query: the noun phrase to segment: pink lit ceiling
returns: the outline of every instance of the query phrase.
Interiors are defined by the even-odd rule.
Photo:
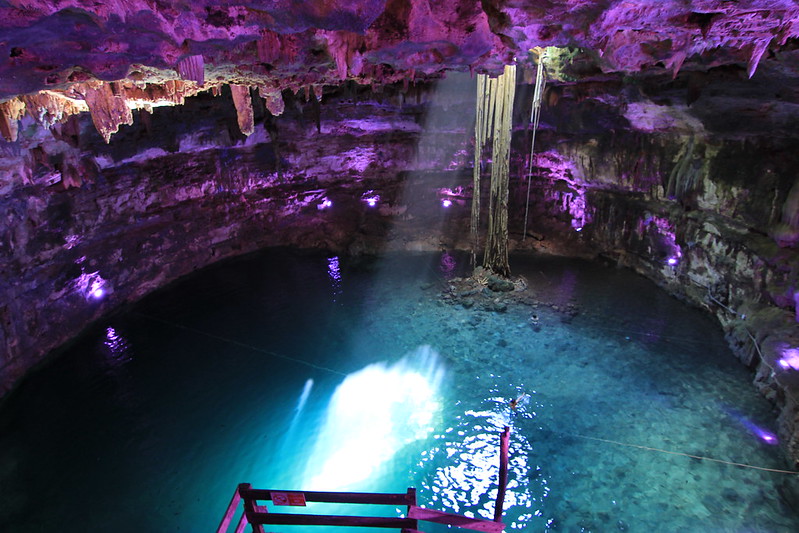
[[[8,140],[16,138],[16,121],[27,112],[45,123],[55,123],[76,112],[91,111],[96,126],[106,138],[131,119],[131,109],[182,103],[184,97],[226,84],[243,88],[257,87],[273,114],[282,112],[281,90],[289,89],[319,95],[322,87],[348,80],[374,85],[439,76],[447,70],[497,72],[503,64],[527,55],[530,48],[550,46],[571,47],[590,65],[581,75],[668,73],[674,77],[681,71],[705,72],[718,66],[735,65],[751,77],[765,60],[791,77],[798,68],[799,4],[790,0],[648,0],[642,1],[600,0],[274,0],[270,1],[54,0],[0,0],[0,132]]]

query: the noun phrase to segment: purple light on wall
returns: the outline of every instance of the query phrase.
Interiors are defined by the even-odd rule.
[[[799,370],[799,348],[788,348],[783,350],[782,351],[782,357],[777,361],[780,366],[784,369],[788,369]]]
[[[377,194],[375,194],[373,190],[366,191],[361,197],[362,201],[366,202],[369,207],[375,207],[379,201],[381,197]]]
[[[84,272],[73,281],[73,286],[76,292],[81,293],[88,300],[93,299],[98,300],[113,292],[111,285],[96,272],[88,273]],[[85,261],[85,258],[81,258],[80,262]]]
[[[90,295],[95,299],[99,299],[103,298],[106,294],[105,286],[106,284],[105,280],[98,275],[92,282],[90,289]]]
[[[457,263],[456,259],[446,251],[442,253],[440,261],[440,269],[445,275],[453,273],[457,267]]]
[[[570,225],[576,231],[581,231],[583,227],[591,223],[593,218],[593,209],[588,203],[587,199],[588,185],[577,166],[567,157],[554,150],[534,154],[534,165],[538,170],[539,177],[547,181],[552,185],[545,187],[545,199],[552,209],[561,213],[567,213],[571,218]]]
[[[67,249],[71,249],[78,245],[82,240],[79,235],[67,235],[65,238],[65,242],[64,247]]]
[[[795,318],[796,322],[799,322],[799,291],[794,293],[793,297],[795,305]]]
[[[676,241],[676,235],[674,226],[667,218],[651,215],[639,220],[637,231],[648,248],[649,252],[656,258],[666,258],[664,262],[670,266],[676,266],[679,262],[682,256],[681,247]]]

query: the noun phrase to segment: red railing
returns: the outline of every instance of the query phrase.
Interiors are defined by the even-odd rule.
[[[253,533],[264,533],[264,525],[344,526],[355,527],[398,528],[404,533],[421,533],[418,529],[418,520],[449,525],[455,527],[492,533],[500,533],[505,529],[501,520],[507,481],[509,438],[509,428],[505,427],[500,440],[500,467],[494,521],[476,519],[454,514],[424,508],[416,506],[416,490],[410,487],[406,493],[367,493],[288,491],[253,489],[249,483],[240,484],[234,494],[216,533],[226,533],[238,511],[239,503],[243,501],[243,511],[236,525],[235,533],[242,533],[247,525],[251,525]],[[258,505],[258,501],[270,501],[277,505],[294,505],[303,506],[311,502],[325,503],[386,505],[395,507],[404,506],[407,510],[405,517],[364,516],[282,513],[270,512],[266,505]]]

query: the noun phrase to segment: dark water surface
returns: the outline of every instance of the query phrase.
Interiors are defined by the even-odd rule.
[[[504,425],[512,425],[510,480],[505,519],[509,531],[650,531],[799,532],[795,476],[728,464],[785,469],[779,448],[763,439],[775,431],[771,407],[753,391],[750,374],[731,355],[715,322],[676,301],[632,273],[575,260],[527,257],[512,258],[513,275],[524,275],[540,305],[511,305],[503,314],[442,303],[439,290],[454,273],[440,255],[392,255],[376,261],[272,250],[214,266],[150,297],[125,314],[106,320],[29,378],[0,407],[0,532],[214,531],[239,481],[261,488],[403,492],[412,485],[427,507],[491,518],[496,488],[499,433]],[[528,393],[514,413],[507,402]],[[300,528],[277,527],[266,530],[290,532]]]

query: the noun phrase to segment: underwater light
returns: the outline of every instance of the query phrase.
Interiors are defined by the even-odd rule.
[[[441,203],[442,205],[442,207],[447,208],[451,206],[452,205],[452,201],[448,199],[443,199]]]
[[[97,288],[92,291],[91,295],[96,299],[100,299],[101,298],[105,295],[105,291],[101,288]]]
[[[363,488],[370,478],[389,463],[397,453],[411,443],[424,438],[433,430],[434,421],[441,407],[438,392],[444,373],[437,353],[429,347],[423,346],[393,364],[375,363],[347,376],[338,386],[330,401],[325,419],[308,460],[305,486],[318,490],[341,490],[355,486]]]
[[[763,441],[768,444],[777,444],[778,442],[776,435],[761,428],[753,423],[744,420],[744,425],[756,436]]]
[[[674,257],[670,257],[669,259],[668,257],[667,263],[668,265],[673,266],[677,265],[678,261],[679,261],[678,258]]]
[[[764,432],[758,436],[762,439],[767,442],[770,443],[776,442],[776,438],[773,434],[766,432]]]
[[[778,444],[778,439],[776,435],[760,427],[747,417],[735,410],[727,408],[725,412],[740,423],[752,434],[760,439],[765,443],[773,445]]]
[[[328,208],[332,206],[332,201],[326,198],[321,202],[321,203],[317,205],[317,209],[319,210],[323,210]]]

